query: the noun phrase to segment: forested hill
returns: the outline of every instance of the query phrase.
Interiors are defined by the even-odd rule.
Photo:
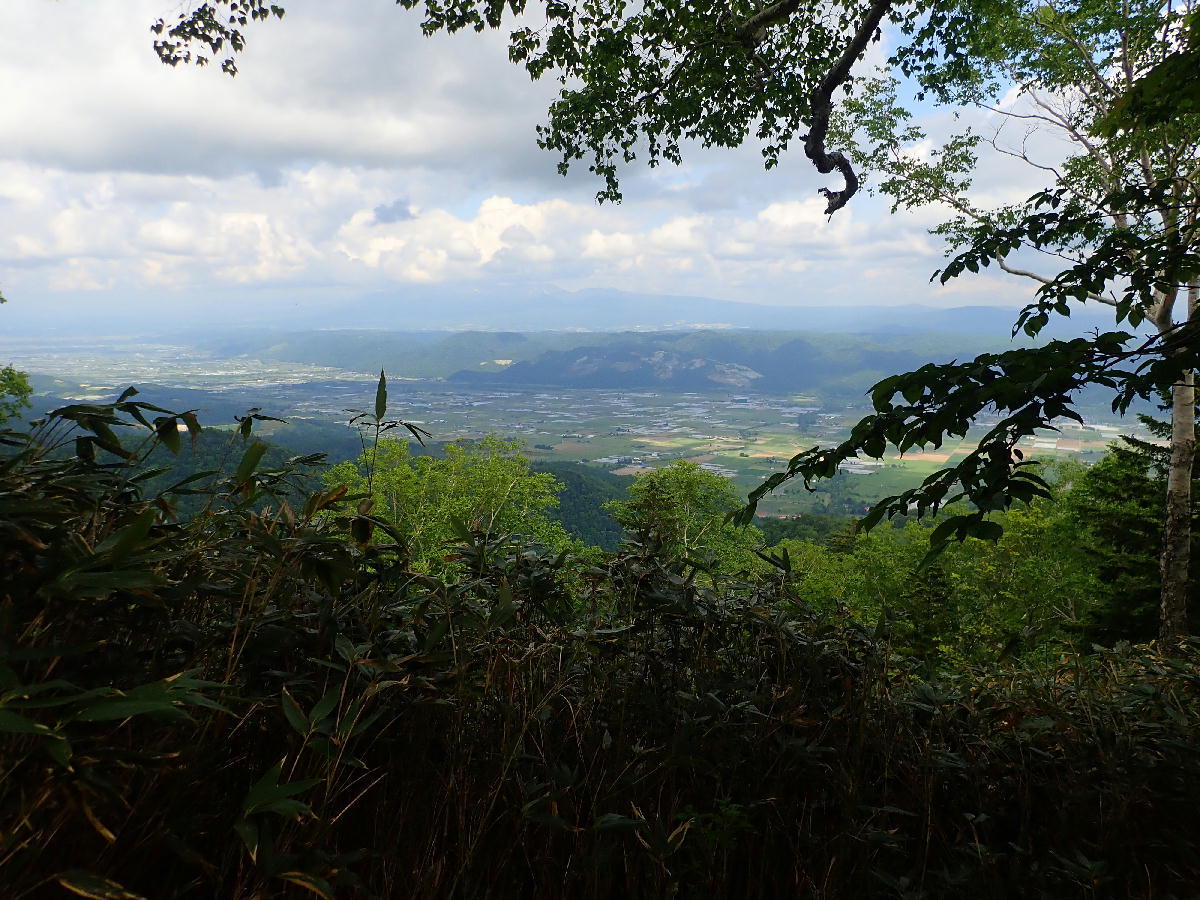
[[[550,350],[529,361],[515,361],[501,371],[460,370],[449,377],[453,382],[481,385],[541,385],[572,388],[647,389],[704,392],[731,390],[775,394],[802,391],[860,394],[888,373],[913,369],[932,361],[943,361],[962,353],[962,339],[881,339],[844,335],[804,336],[698,332],[687,334],[624,335],[615,340],[595,341],[565,350]]]
[[[556,463],[534,463],[531,471],[551,473],[564,487],[559,494],[559,506],[549,511],[550,517],[560,522],[572,536],[591,546],[598,546],[606,550],[617,550],[624,533],[622,528],[602,507],[609,501],[625,498],[633,478],[629,476],[618,476],[605,471],[570,462]]]
[[[346,331],[249,334],[200,342],[214,354],[329,366],[367,373],[385,369],[391,378],[445,378],[464,385],[543,385],[603,388],[657,388],[686,391],[743,390],[770,393],[829,389],[859,394],[876,379],[914,366],[1011,347],[1006,330],[988,335],[939,333],[876,335],[806,331],[697,330],[642,332],[483,332],[421,333]]]

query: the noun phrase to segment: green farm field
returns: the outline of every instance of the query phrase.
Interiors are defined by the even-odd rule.
[[[793,454],[812,447],[833,445],[845,437],[850,426],[866,410],[847,410],[838,414],[823,414],[823,424],[803,431],[779,416],[767,403],[751,410],[743,405],[726,406],[718,421],[689,419],[685,424],[659,429],[652,424],[631,424],[629,418],[588,418],[569,439],[548,434],[532,442],[526,438],[530,456],[536,460],[581,462],[625,474],[635,474],[679,458],[706,465],[731,478],[742,492],[749,492],[773,472],[781,470]],[[891,452],[863,472],[845,471],[810,492],[799,483],[787,485],[759,505],[763,515],[775,516],[824,511],[857,512],[881,499],[909,489],[945,465],[952,464],[969,452],[984,433],[981,429],[956,442],[902,456]],[[1126,426],[1108,424],[1091,428],[1070,427],[1021,445],[1026,457],[1047,460],[1072,460],[1089,463],[1097,459],[1120,433],[1135,430]],[[647,410],[646,420],[653,422],[662,408]],[[724,403],[719,398],[704,400],[714,406]]]
[[[493,434],[522,442],[525,454],[537,462],[573,462],[630,475],[680,459],[694,461],[732,479],[744,495],[800,451],[841,442],[868,408],[830,403],[817,395],[753,396],[645,391],[552,389],[526,390],[461,387],[438,381],[397,380],[389,386],[392,413],[429,431],[435,444]],[[292,374],[292,383],[272,385],[273,402],[268,412],[293,423],[277,435],[280,441],[308,452],[326,450],[339,459],[358,454],[358,436],[343,428],[349,408],[367,409],[374,400],[375,379],[315,378],[307,370]],[[787,484],[759,506],[765,515],[786,515],[824,510],[854,514],[874,502],[914,486],[936,469],[968,452],[983,433],[982,429],[961,441],[903,457],[887,454],[879,467],[841,473],[811,492],[799,484]],[[1136,431],[1131,421],[1100,418],[1084,427],[1068,422],[1059,434],[1049,433],[1021,447],[1026,456],[1094,461],[1119,434]],[[207,425],[230,420],[233,413],[261,404],[262,386],[248,375],[246,382],[225,386],[219,394],[195,386],[149,389],[143,395],[163,406],[200,409]],[[47,381],[45,391],[84,391],[83,386]],[[98,386],[91,393],[120,390],[124,380]],[[267,424],[260,432],[271,437],[278,429]]]

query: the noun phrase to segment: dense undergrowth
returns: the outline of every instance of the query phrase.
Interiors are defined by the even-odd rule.
[[[842,613],[814,610],[786,571],[749,581],[707,576],[658,552],[650,534],[595,563],[461,525],[447,575],[413,574],[401,536],[343,489],[289,495],[293,465],[260,471],[261,446],[247,442],[234,469],[143,497],[137,461],[159,442],[173,443],[195,419],[141,406],[128,395],[113,407],[69,407],[31,436],[10,435],[0,466],[0,883],[5,897],[175,898],[320,896],[443,897],[1012,897],[1193,896],[1200,887],[1200,644],[1067,654],[934,674],[923,662],[894,653],[885,628],[864,628]],[[202,490],[201,513],[181,521],[171,516],[173,496]],[[116,442],[117,423],[142,418],[140,450],[126,451]],[[76,456],[55,453],[70,425],[82,428]]]

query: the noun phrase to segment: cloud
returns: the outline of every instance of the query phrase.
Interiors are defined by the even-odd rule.
[[[886,269],[894,303],[927,300],[929,273],[941,263],[940,248],[925,234],[924,221],[862,217],[854,207],[827,222],[820,198],[768,202],[752,213],[733,210],[669,215],[670,207],[599,206],[589,201],[554,198],[526,201],[498,194],[449,207],[401,201],[410,186],[408,175],[327,164],[282,170],[277,184],[264,184],[250,172],[226,178],[125,173],[93,174],[10,163],[0,164],[0,183],[21,185],[4,200],[18,226],[0,234],[0,279],[14,291],[94,290],[228,291],[237,287],[330,284],[350,290],[382,290],[405,283],[516,281],[570,288],[601,287],[773,302],[858,302],[862,271]]]
[[[549,85],[531,85],[526,75],[508,63],[502,34],[423,38],[415,14],[367,0],[344,0],[335,6],[304,0],[289,3],[285,20],[252,26],[239,77],[231,79],[210,68],[164,68],[154,55],[147,26],[164,12],[160,0],[61,0],[8,0],[0,13],[0,81],[23,89],[6,92],[0,122],[7,139],[0,153],[82,171],[166,172],[211,175],[270,169],[317,160],[376,167],[419,166],[447,171],[471,163],[484,174],[523,170],[520,158],[534,154],[533,128],[545,110]]]
[[[886,216],[886,204],[863,195],[829,222],[817,187],[838,187],[794,151],[768,173],[753,142],[739,149],[686,150],[687,165],[623,171],[625,204],[598,206],[592,196],[600,184],[583,169],[558,177],[553,158],[535,147],[534,133],[557,86],[534,82],[507,61],[504,33],[423,38],[415,15],[375,0],[291,0],[285,20],[254,27],[236,80],[211,69],[162,68],[152,51],[147,26],[164,13],[161,0],[6,0],[0,7],[0,83],[22,85],[0,104],[0,283],[11,298],[88,291],[102,301],[151,290],[165,301],[202,292],[217,299],[248,289],[366,293],[409,283],[520,283],[574,289],[596,287],[784,303],[922,302],[945,295],[926,286],[929,273],[940,264],[940,247],[925,234],[931,215]],[[988,284],[988,302],[1017,302],[1019,290]],[[984,180],[983,187],[1009,191],[1010,183]]]

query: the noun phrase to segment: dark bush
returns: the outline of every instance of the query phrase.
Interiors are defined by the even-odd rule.
[[[1200,806],[1200,658],[1193,644],[1168,657],[1145,647],[922,679],[888,649],[886,634],[807,609],[791,596],[787,574],[754,582],[697,577],[689,563],[667,564],[648,535],[596,565],[548,555],[513,536],[464,531],[454,547],[463,575],[443,581],[407,571],[402,542],[358,500],[331,492],[289,497],[285,489],[306,459],[261,472],[258,445],[238,446],[236,469],[143,497],[138,460],[195,419],[138,405],[129,396],[111,407],[70,407],[29,436],[10,435],[0,470],[0,876],[6,897],[188,898],[305,896],[461,897],[668,896],[960,897],[1191,896],[1200,886],[1195,810]],[[173,495],[203,489],[202,512],[183,521],[172,518]],[[135,452],[116,442],[115,429],[154,413]],[[83,442],[69,459],[51,451],[76,436]]]

